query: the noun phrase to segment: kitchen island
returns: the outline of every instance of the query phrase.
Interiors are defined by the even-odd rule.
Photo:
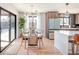
[[[74,36],[75,34],[79,34],[79,29],[77,28],[72,28],[68,29],[66,28],[67,29],[63,28],[63,29],[59,29],[55,30],[54,35],[54,44],[55,42],[54,47],[56,47],[62,54],[67,55],[68,55],[68,51],[69,45],[67,44],[69,44],[68,40],[69,42],[70,36]]]

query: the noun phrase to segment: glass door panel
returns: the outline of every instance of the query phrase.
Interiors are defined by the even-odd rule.
[[[35,16],[29,16],[29,27],[31,32],[35,32],[36,28],[36,21]]]
[[[1,10],[1,50],[5,48],[9,43],[9,21],[10,17],[9,19],[9,13],[5,12],[7,11]]]
[[[15,16],[13,15],[11,15],[11,42],[14,38],[15,40]]]

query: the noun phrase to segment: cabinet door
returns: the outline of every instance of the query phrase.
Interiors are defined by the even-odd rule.
[[[51,29],[59,29],[60,27],[60,21],[57,17],[56,19],[49,19],[49,21],[48,28]]]
[[[76,24],[79,24],[79,15],[77,13],[76,18],[76,22],[75,20]]]
[[[54,22],[55,24],[54,19],[49,19],[48,28],[50,29],[54,29],[55,27]]]
[[[60,21],[57,17],[55,20],[54,18],[54,25],[55,29],[59,29],[60,27]]]

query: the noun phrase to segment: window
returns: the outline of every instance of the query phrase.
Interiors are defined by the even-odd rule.
[[[15,16],[13,15],[11,15],[11,41],[15,39]]]
[[[24,18],[26,19],[25,28],[28,29],[32,28],[32,27],[36,29],[41,29],[41,22],[40,15],[28,15]]]
[[[61,18],[60,19],[60,25],[69,25],[69,18],[63,18],[65,17]]]
[[[65,27],[65,28],[70,26],[70,17],[67,17],[62,14],[61,13],[59,18],[60,20],[60,27]]]
[[[15,15],[12,13],[8,11],[3,8],[0,7],[0,52],[4,50],[16,37],[15,33],[16,35],[16,15]]]
[[[9,24],[10,17],[9,19],[9,13],[5,12],[7,11],[1,10],[1,21],[0,19],[1,23],[1,50],[3,50],[5,46],[7,46],[9,43],[9,26],[10,22]]]

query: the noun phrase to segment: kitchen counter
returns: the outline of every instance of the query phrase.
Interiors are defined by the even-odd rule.
[[[58,31],[55,31],[54,34],[55,38],[54,36],[54,44],[55,42],[54,46],[61,52],[66,55],[68,55],[68,51],[69,45],[68,46],[69,42],[68,42],[70,38],[69,37],[74,35],[75,34],[79,34],[79,31],[74,31],[76,30],[71,31],[61,30]]]
[[[55,28],[57,29],[48,29],[51,30],[63,30],[74,31],[79,31],[79,28],[57,28],[59,29]]]

